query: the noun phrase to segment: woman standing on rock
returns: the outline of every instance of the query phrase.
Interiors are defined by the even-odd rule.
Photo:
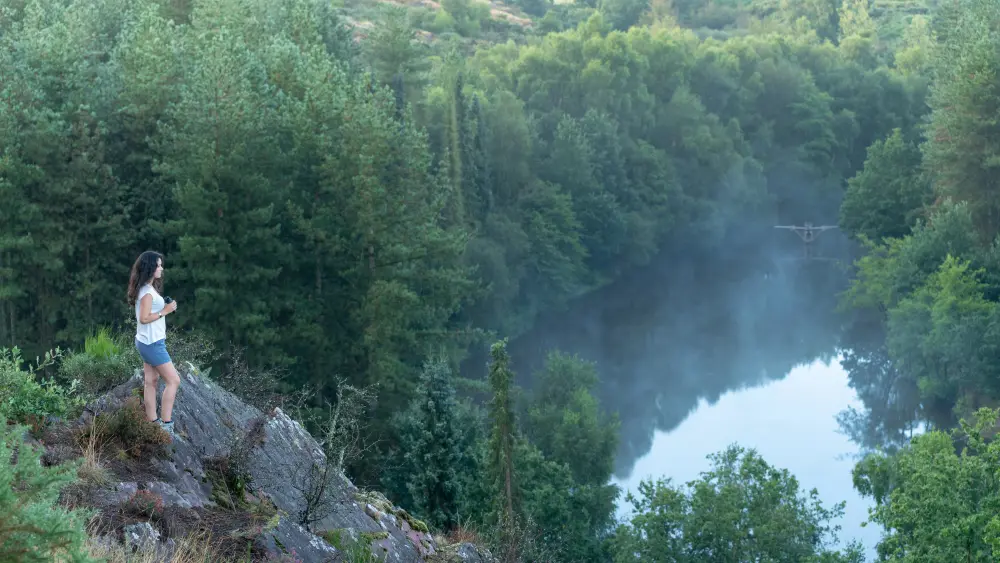
[[[162,288],[163,256],[153,251],[146,251],[140,255],[132,267],[127,294],[129,304],[134,306],[137,323],[135,345],[143,360],[144,382],[144,404],[147,420],[157,423],[173,437],[174,431],[172,416],[173,403],[180,384],[180,379],[165,346],[166,328],[164,317],[177,309],[177,303],[169,299],[164,299],[159,292]],[[158,380],[161,375],[166,383],[162,398],[161,410],[162,419],[156,415],[156,397]]]

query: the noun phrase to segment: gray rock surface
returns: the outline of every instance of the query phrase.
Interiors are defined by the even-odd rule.
[[[131,545],[141,549],[153,549],[158,546],[160,538],[159,532],[153,528],[149,522],[130,525],[125,527],[125,540],[127,545]]]
[[[309,528],[299,524],[307,501],[303,492],[325,459],[320,445],[305,429],[278,408],[266,414],[248,405],[212,381],[197,375],[197,369],[181,369],[182,382],[173,413],[176,434],[165,458],[152,460],[149,480],[119,483],[97,496],[105,507],[122,502],[142,488],[162,497],[164,506],[180,509],[211,508],[219,502],[218,479],[211,470],[214,458],[240,459],[231,453],[240,451],[250,478],[247,489],[252,498],[269,499],[278,510],[278,520],[265,527],[256,542],[274,556],[292,552],[304,563],[344,560],[338,549],[322,538],[348,545],[365,542],[380,559],[394,563],[406,563],[435,560],[482,562],[491,561],[470,544],[447,546],[448,560],[438,556],[442,549],[424,525],[377,493],[362,493],[341,474],[332,479],[320,502],[321,508]],[[115,410],[142,389],[141,372],[88,407],[81,424],[101,412]],[[131,541],[156,541],[149,532],[156,532],[149,524],[129,526],[126,536]]]

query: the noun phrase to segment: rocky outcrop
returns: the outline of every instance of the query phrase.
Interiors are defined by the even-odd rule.
[[[471,544],[443,545],[424,525],[378,493],[361,491],[342,475],[322,481],[318,476],[326,458],[319,444],[303,427],[278,408],[264,413],[248,405],[193,369],[184,369],[173,417],[177,436],[155,455],[130,456],[124,449],[110,455],[113,480],[77,492],[76,504],[85,504],[101,511],[106,521],[104,540],[139,545],[155,544],[167,557],[176,539],[193,530],[210,531],[251,547],[263,559],[294,555],[294,559],[305,563],[348,560],[346,551],[369,548],[379,560],[403,563],[426,561],[487,561],[485,554]],[[97,416],[109,417],[123,409],[137,409],[142,387],[141,373],[89,406],[77,426],[65,432],[78,438]],[[68,440],[51,439],[47,445],[54,452],[64,451]]]

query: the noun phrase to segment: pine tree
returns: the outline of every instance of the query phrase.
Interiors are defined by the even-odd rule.
[[[136,235],[128,226],[128,209],[125,188],[116,178],[106,157],[103,129],[92,113],[80,111],[73,118],[66,169],[63,179],[67,186],[67,205],[62,208],[64,220],[73,231],[65,251],[65,261],[71,265],[68,277],[74,290],[72,295],[81,307],[67,317],[59,339],[62,342],[80,342],[97,327],[119,320],[115,315],[122,300],[122,284],[127,280],[132,257],[124,252],[133,247]]]
[[[482,114],[480,96],[474,95],[468,105],[462,138],[463,183],[462,190],[466,200],[465,204],[468,220],[476,227],[480,229],[493,207],[490,178],[489,156],[486,152],[485,143],[488,134],[486,120]]]
[[[488,447],[488,469],[492,478],[493,491],[494,521],[499,527],[501,538],[501,557],[505,561],[517,561],[516,531],[519,525],[520,501],[516,482],[514,453],[517,440],[516,422],[511,393],[514,377],[508,366],[509,358],[506,347],[507,338],[491,345],[491,360],[488,379],[494,395],[489,408],[492,431]]]
[[[175,181],[176,218],[169,223],[170,232],[178,236],[179,267],[173,272],[195,292],[182,318],[191,324],[213,327],[219,341],[250,345],[256,361],[263,357],[275,359],[276,351],[267,348],[277,340],[277,332],[270,323],[273,311],[281,305],[277,300],[260,298],[271,290],[287,253],[274,207],[283,200],[283,193],[271,176],[282,155],[276,135],[275,110],[265,99],[264,68],[250,46],[258,37],[230,27],[207,28],[213,24],[207,20],[185,47],[192,61],[178,103],[171,107],[158,148],[165,156],[159,169]]]
[[[454,83],[448,118],[449,124],[448,133],[450,141],[449,146],[449,154],[451,162],[451,180],[454,192],[453,200],[456,208],[454,213],[456,224],[463,225],[468,221],[463,191],[464,183],[464,161],[463,157],[464,149],[465,123],[465,103],[463,91],[463,77],[462,70],[458,68],[455,72]]]
[[[86,539],[85,524],[88,516],[86,512],[68,510],[57,503],[61,488],[76,479],[75,465],[67,464],[45,468],[40,461],[41,452],[24,442],[25,427],[19,426],[8,427],[5,418],[0,414],[0,561],[16,563],[47,563],[53,561],[69,563],[86,563],[92,561],[86,554],[84,544]]]
[[[406,10],[396,5],[388,4],[383,7],[382,18],[369,35],[364,47],[364,51],[376,78],[384,84],[388,85],[398,80],[399,84],[397,91],[404,91],[407,99],[415,102],[421,99],[424,86],[427,82],[428,62],[423,55],[423,47],[416,39],[416,32],[409,23]]]
[[[1000,101],[1000,83],[995,76],[1000,62],[1000,52],[996,47],[1000,38],[1000,4],[991,0],[961,0],[947,3],[942,15],[943,21],[954,22],[954,28],[936,27],[940,41],[935,58],[936,79],[932,88],[929,104],[932,110],[927,130],[927,140],[923,146],[924,166],[931,176],[937,195],[967,202],[983,240],[992,242],[1000,231],[1000,136],[997,125],[997,108]]]
[[[8,154],[0,158],[0,200],[3,204],[0,208],[0,346],[12,347],[20,339],[29,342],[33,341],[30,334],[20,335],[23,304],[31,286],[25,271],[24,265],[35,243],[30,230],[30,221],[37,216],[37,206],[29,200],[17,177],[24,173],[36,172],[25,166],[17,159]]]
[[[425,363],[413,400],[408,409],[395,423],[400,436],[400,449],[403,453],[403,469],[398,473],[406,479],[407,495],[416,514],[443,529],[452,529],[458,522],[458,511],[462,493],[459,477],[459,465],[464,457],[461,448],[462,432],[458,425],[457,412],[458,407],[450,368],[444,358],[435,358]]]

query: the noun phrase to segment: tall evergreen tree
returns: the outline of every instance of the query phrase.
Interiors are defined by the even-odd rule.
[[[277,334],[269,320],[280,304],[265,297],[279,273],[287,245],[279,239],[280,228],[274,208],[281,199],[281,190],[268,177],[279,157],[273,106],[267,102],[264,69],[248,45],[258,39],[245,30],[204,19],[195,24],[197,32],[187,46],[186,56],[192,61],[178,103],[171,107],[157,148],[165,158],[158,168],[176,182],[175,197],[177,211],[170,223],[171,232],[179,238],[176,275],[189,289],[190,302],[177,301],[186,311],[180,317],[190,325],[213,326],[219,341],[251,345],[252,361],[274,356],[274,350],[267,347],[277,341]],[[167,276],[172,275],[168,256]]]
[[[501,557],[505,563],[517,560],[517,529],[520,524],[521,500],[515,473],[515,449],[518,439],[513,401],[511,395],[514,377],[509,367],[509,357],[506,349],[507,339],[492,344],[488,380],[493,393],[489,411],[492,428],[488,448],[488,469],[491,481],[493,510],[492,521],[501,536]]]
[[[463,459],[461,430],[458,425],[457,403],[451,371],[445,358],[437,357],[425,362],[414,396],[407,411],[397,418],[394,425],[398,431],[403,462],[397,477],[405,482],[406,492],[414,512],[437,527],[447,530],[458,524],[460,502],[463,494],[459,477],[459,466]]]
[[[1000,83],[995,75],[1000,63],[1000,4],[991,0],[960,0],[943,5],[940,27],[949,22],[948,29],[939,28],[940,41],[934,64],[936,75],[930,100],[931,112],[926,142],[923,147],[924,163],[938,194],[968,202],[983,241],[992,241],[1000,231],[1000,133],[997,126],[997,106],[1000,101]]]

